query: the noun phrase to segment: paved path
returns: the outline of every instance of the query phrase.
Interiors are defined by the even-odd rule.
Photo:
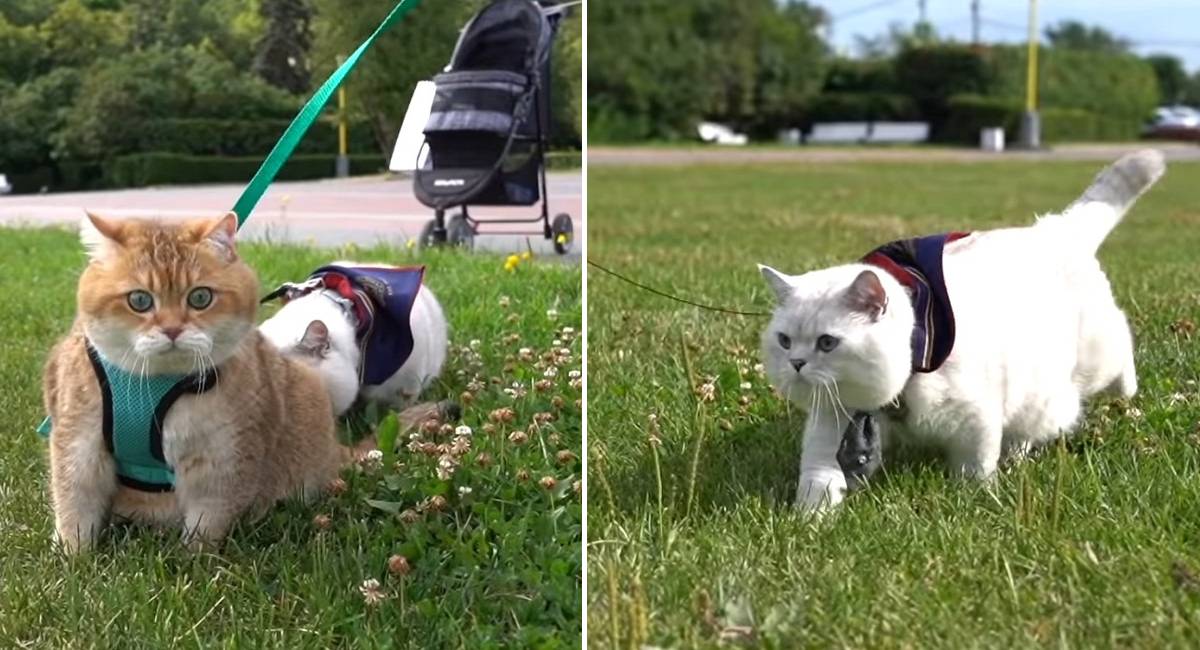
[[[409,178],[375,176],[344,179],[280,182],[272,185],[250,218],[244,232],[251,237],[335,245],[351,242],[366,246],[382,241],[399,244],[417,236],[425,222],[432,218],[432,211],[416,201]],[[103,215],[180,217],[218,214],[231,208],[242,189],[242,185],[204,185],[0,197],[0,225],[44,225],[60,223],[77,224],[86,209]],[[568,259],[578,263],[584,239],[584,220],[581,172],[555,172],[548,175],[549,213],[569,212],[574,222],[576,240]],[[527,225],[483,224],[476,248],[502,252],[525,250],[526,236],[511,234],[534,228],[539,233],[527,237],[536,252],[553,255],[551,244],[540,235],[540,223]],[[522,208],[473,208],[472,216],[502,218],[539,217],[541,205]]]
[[[1064,145],[1041,151],[1010,151],[998,154],[969,149],[934,147],[864,147],[855,146],[835,147],[707,147],[699,145],[692,147],[612,147],[592,146],[588,148],[588,166],[618,165],[625,166],[648,165],[796,163],[892,162],[964,162],[1077,160],[1082,161],[1111,161],[1130,151],[1149,147],[1162,149],[1170,160],[1200,160],[1200,145],[1182,143],[1141,142],[1131,143]]]

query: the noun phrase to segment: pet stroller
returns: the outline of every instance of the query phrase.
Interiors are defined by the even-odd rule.
[[[468,205],[505,206],[531,206],[541,201],[541,216],[521,219],[487,219],[492,223],[541,223],[541,229],[523,234],[543,234],[560,254],[568,253],[574,236],[571,216],[562,212],[551,221],[546,200],[545,153],[550,122],[550,63],[553,40],[565,8],[526,0],[495,0],[478,12],[463,28],[448,66],[433,79],[437,91],[424,129],[426,157],[413,174],[416,198],[435,211],[435,217],[424,226],[419,242],[424,246],[446,244],[470,246],[482,222],[469,214]],[[447,212],[458,211],[447,219]]]

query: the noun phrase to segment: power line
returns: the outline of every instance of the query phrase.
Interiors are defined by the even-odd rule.
[[[878,0],[878,1],[852,9],[842,13],[838,14],[832,16],[832,20],[837,21],[869,12],[892,5],[894,5],[906,0]]]

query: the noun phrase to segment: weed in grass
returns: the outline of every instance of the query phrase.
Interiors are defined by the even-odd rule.
[[[1131,402],[1102,399],[1091,403],[1072,438],[1005,467],[990,485],[950,479],[938,459],[916,448],[888,455],[884,472],[833,516],[814,521],[792,510],[804,415],[773,395],[756,366],[762,319],[707,312],[660,298],[597,272],[589,276],[589,577],[589,644],[595,647],[710,647],[738,642],[760,647],[977,647],[1054,645],[1078,647],[1190,647],[1200,635],[1200,552],[1200,352],[1193,323],[1200,321],[1200,230],[1200,165],[1175,163],[1108,239],[1099,255],[1134,331],[1141,393]],[[700,302],[751,311],[769,310],[772,298],[754,266],[762,262],[795,274],[856,258],[883,242],[913,235],[1021,224],[1072,201],[1100,167],[1092,164],[999,162],[968,164],[870,164],[705,166],[589,169],[589,257],[639,281]],[[647,445],[647,418],[653,413],[659,445]]]
[[[401,443],[357,469],[347,470],[328,496],[310,505],[287,502],[258,521],[240,524],[219,555],[189,555],[179,545],[176,532],[116,527],[93,555],[65,559],[51,546],[44,445],[32,431],[41,414],[40,374],[47,350],[73,319],[75,284],[85,259],[74,234],[63,230],[7,230],[0,239],[0,259],[8,260],[0,284],[6,299],[0,306],[0,408],[8,418],[0,444],[0,633],[1,645],[54,648],[77,647],[149,648],[187,646],[320,648],[343,647],[576,647],[581,630],[582,506],[577,492],[582,444],[580,390],[571,373],[581,367],[579,269],[528,261],[506,274],[501,257],[387,248],[322,250],[281,245],[243,245],[239,248],[266,287],[303,277],[329,259],[346,258],[428,264],[426,278],[443,303],[451,325],[452,353],[429,399],[464,399],[461,424],[403,431],[383,409],[364,409],[347,424],[347,439],[371,430]],[[519,478],[529,472],[555,480],[554,490]],[[519,447],[507,439],[516,430],[529,438]],[[507,413],[500,422],[488,422],[495,411]],[[530,348],[531,358],[517,358],[520,347]]]

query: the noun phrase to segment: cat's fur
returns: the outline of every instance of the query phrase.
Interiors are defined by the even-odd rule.
[[[284,496],[312,497],[327,485],[356,453],[337,442],[331,405],[315,371],[283,356],[254,329],[259,287],[255,274],[238,256],[234,243],[236,214],[216,219],[172,223],[138,220],[118,221],[89,215],[80,234],[91,258],[77,285],[77,318],[69,334],[51,351],[43,376],[44,403],[53,423],[50,447],[51,488],[57,539],[68,553],[90,548],[111,514],[133,520],[182,525],[186,542],[195,549],[221,541],[240,514],[261,514]],[[205,393],[179,397],[163,423],[163,451],[177,478],[173,493],[142,493],[118,484],[115,463],[103,440],[101,393],[85,349],[85,336],[104,358],[130,372],[152,375],[194,372],[217,366],[219,382]],[[126,298],[135,288],[151,292],[156,306],[147,313],[135,313]],[[186,296],[195,287],[211,287],[215,299],[203,311],[187,307]]]
[[[360,397],[397,409],[412,404],[440,374],[447,355],[448,327],[442,308],[431,290],[423,284],[415,298],[409,320],[413,339],[413,349],[407,360],[387,381],[377,386],[360,386],[358,370],[361,356],[352,315],[337,304],[335,293],[327,289],[316,291],[290,301],[260,326],[260,332],[286,355],[305,360],[316,367],[328,389],[335,413],[340,416]],[[334,266],[364,266],[361,262],[335,261]]]
[[[914,318],[906,289],[888,273],[865,264],[851,264],[789,276],[763,265],[759,268],[777,295],[778,305],[762,339],[764,361],[771,381],[780,392],[809,411],[803,442],[797,503],[813,510],[840,502],[848,485],[835,456],[845,427],[854,411],[875,411],[899,398],[908,411],[901,421],[880,417],[883,441],[900,436],[941,448],[955,474],[984,478],[993,474],[1003,454],[1017,455],[1073,429],[1079,416],[1082,400],[1106,389],[1128,398],[1137,391],[1131,332],[1096,257],[1096,250],[1134,202],[1164,173],[1163,155],[1151,150],[1126,156],[1099,174],[1085,193],[1061,214],[1044,216],[1031,226],[978,232],[945,245],[943,260],[945,280],[958,326],[952,353],[936,372],[912,373],[910,344]],[[827,353],[815,349],[815,340],[822,334],[838,336],[841,344]],[[790,350],[782,349],[779,332],[791,338]]]

